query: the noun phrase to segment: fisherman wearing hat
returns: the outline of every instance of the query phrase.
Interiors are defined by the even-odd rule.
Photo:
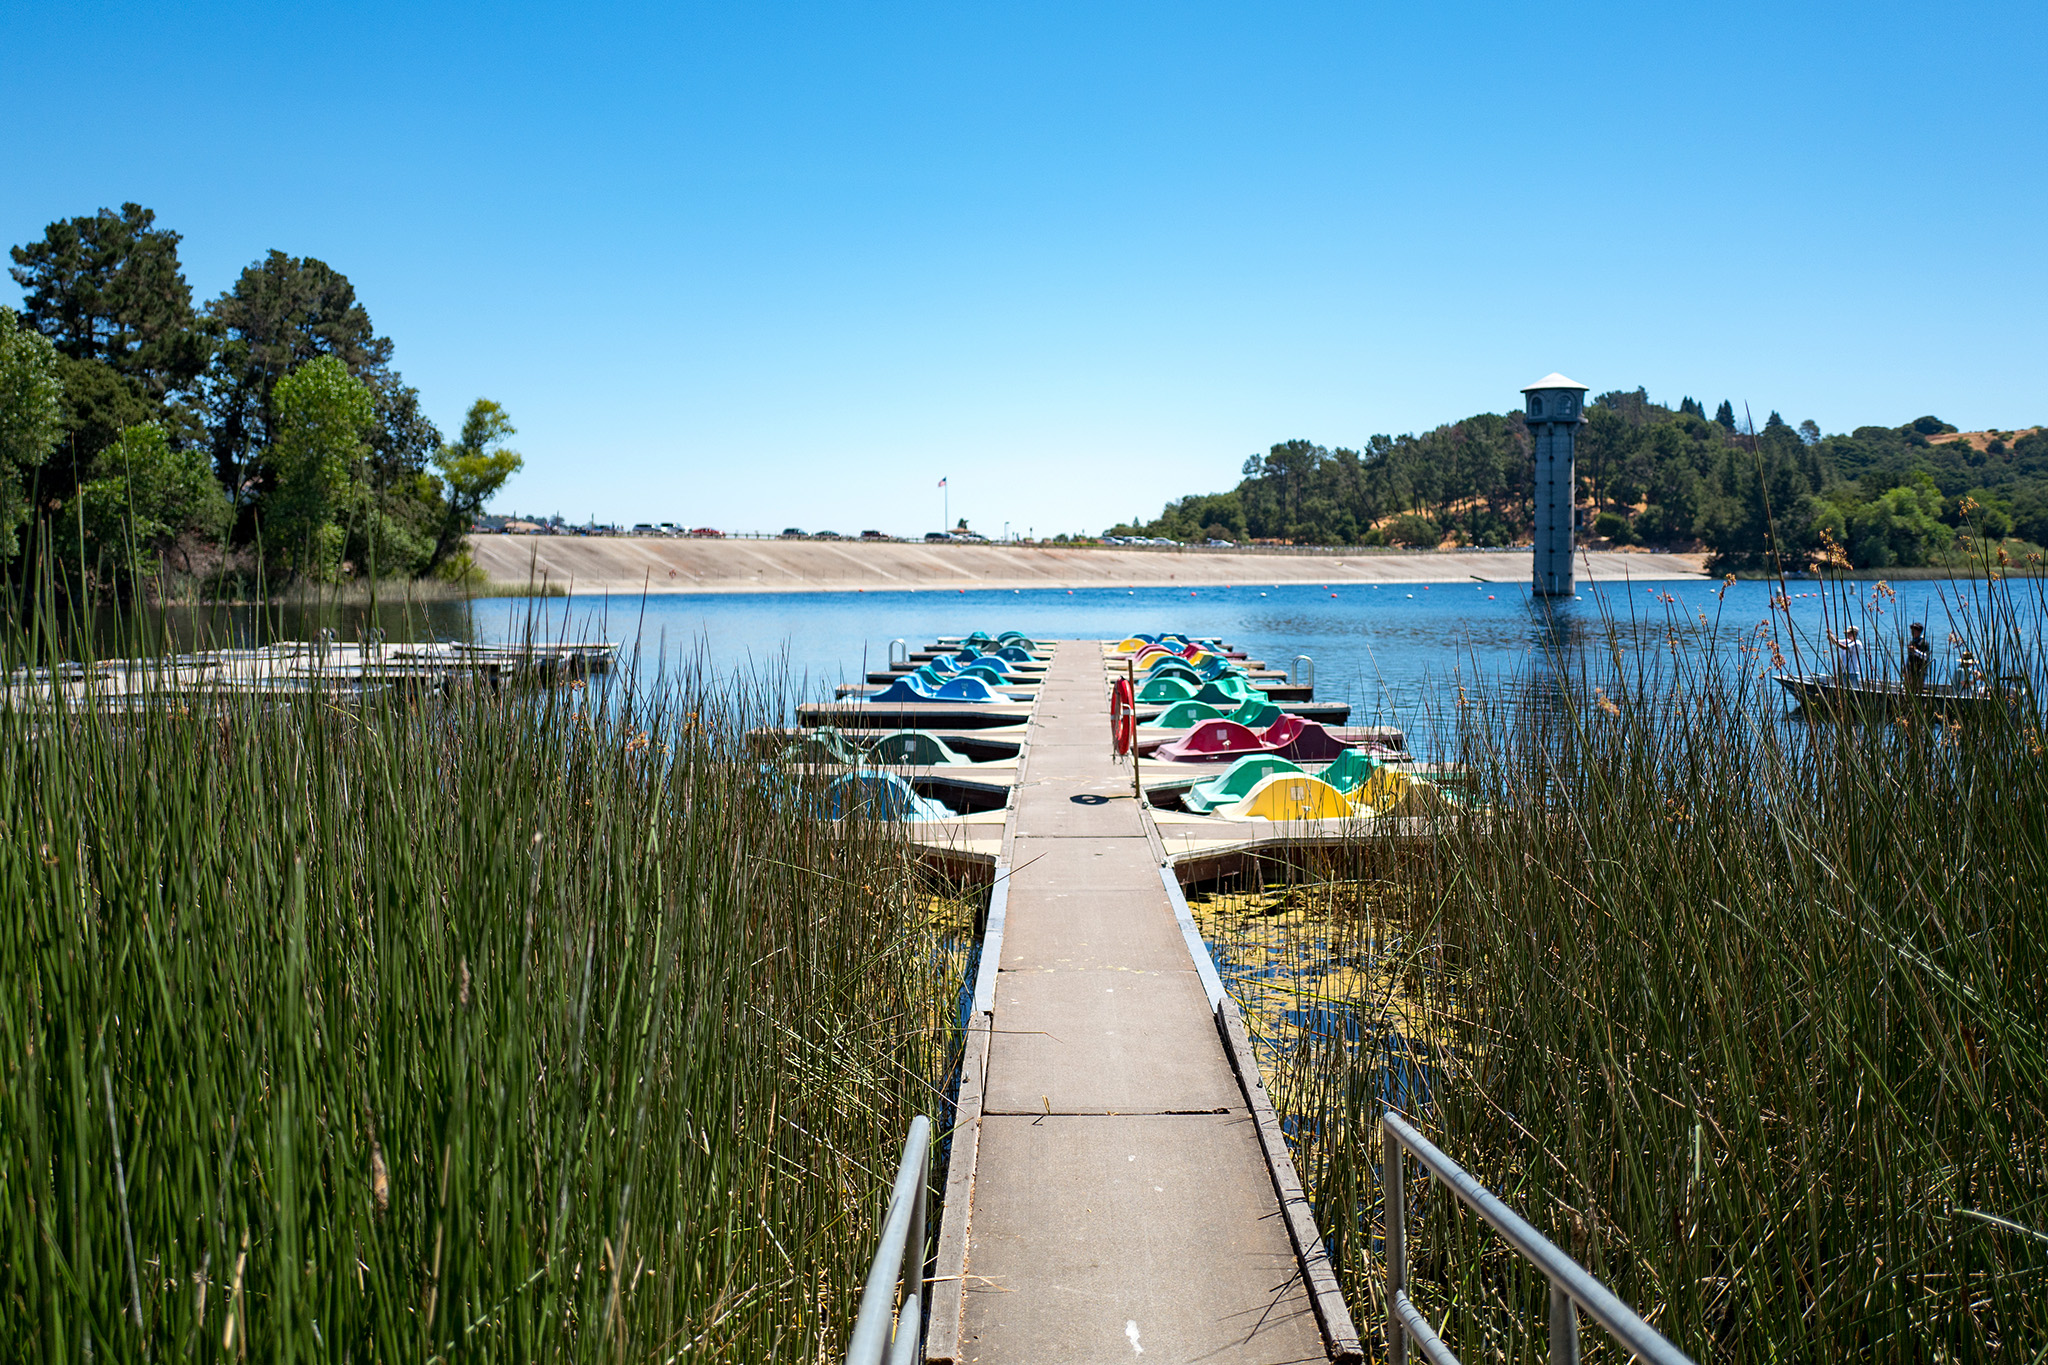
[[[1852,624],[1846,627],[1842,636],[1838,637],[1831,631],[1827,634],[1828,641],[1838,650],[1837,679],[1842,683],[1852,685],[1860,681],[1862,650],[1858,627]]]

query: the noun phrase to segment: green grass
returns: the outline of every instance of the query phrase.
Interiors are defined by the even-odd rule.
[[[1272,1084],[1360,1322],[1381,1321],[1377,1115],[1410,1067],[1427,1071],[1427,1096],[1405,1101],[1439,1143],[1698,1360],[2038,1359],[2048,1347],[2048,758],[2033,702],[1974,727],[1786,722],[1760,646],[1724,672],[1706,667],[1704,636],[1686,624],[1621,623],[1607,653],[1568,680],[1533,675],[1462,712],[1464,758],[1489,810],[1446,816],[1432,838],[1406,849],[1363,841],[1327,875],[1349,888],[1302,933],[1273,915],[1218,926],[1240,959],[1270,938],[1269,960],[1301,981],[1301,1001],[1266,1037]],[[1541,1359],[1546,1350],[1542,1279],[1426,1180],[1409,1187],[1417,1301],[1466,1359]],[[2014,584],[1982,599],[1971,643],[2000,672],[2043,676],[2036,585]],[[1312,907],[1336,888],[1308,885],[1294,896]]]
[[[680,678],[636,699],[621,691],[475,692],[409,705],[319,699],[149,707],[117,716],[28,702],[0,707],[0,1157],[0,1360],[814,1360],[842,1348],[905,1130],[914,1113],[938,1114],[953,1055],[967,910],[924,894],[902,835],[884,824],[810,821],[800,801],[774,801],[738,739],[781,704],[770,690]]]

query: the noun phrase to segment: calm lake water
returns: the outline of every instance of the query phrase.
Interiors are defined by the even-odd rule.
[[[1681,622],[1695,641],[1714,640],[1726,659],[1771,630],[1773,583],[1692,581],[1582,588],[1577,600],[1538,602],[1521,584],[1468,582],[1406,585],[1261,585],[1195,588],[808,593],[481,601],[451,613],[469,639],[502,641],[530,628],[553,638],[606,638],[639,645],[639,675],[698,656],[722,671],[789,667],[811,697],[885,666],[892,639],[918,647],[941,635],[1014,629],[1042,638],[1118,638],[1129,633],[1170,630],[1223,637],[1274,667],[1289,668],[1297,654],[1313,658],[1318,697],[1351,702],[1354,723],[1394,723],[1427,730],[1426,716],[1452,699],[1458,686],[1480,690],[1606,639],[1609,621],[1627,635],[1665,641]],[[1823,670],[1832,656],[1821,637],[1824,628],[1858,620],[1868,641],[1866,672],[1897,656],[1907,620],[1925,620],[1941,654],[1952,629],[1976,639],[1987,584],[1927,579],[1880,590],[1875,583],[1848,583],[1823,595],[1819,582],[1792,582],[1789,618],[1779,613],[1778,643],[1787,661]],[[2034,585],[2019,584],[2011,595],[2039,622]]]
[[[1825,671],[1833,659],[1822,632],[1854,620],[1864,628],[1867,675],[1894,671],[1908,620],[1925,620],[1936,644],[1940,677],[1951,631],[1978,643],[1990,585],[1974,580],[1921,580],[1896,584],[1791,582],[1790,613],[1771,612],[1775,583],[1690,581],[1586,586],[1575,600],[1538,601],[1519,583],[1467,582],[1423,584],[1246,585],[1139,589],[942,590],[482,600],[379,610],[374,621],[393,639],[511,640],[530,630],[549,639],[613,639],[625,646],[628,676],[642,683],[697,660],[721,672],[789,673],[809,699],[885,666],[892,639],[919,647],[940,636],[1014,629],[1042,638],[1107,638],[1168,630],[1223,637],[1273,667],[1291,669],[1298,654],[1313,659],[1318,698],[1351,702],[1353,723],[1402,724],[1423,754],[1460,687],[1484,696],[1561,658],[1601,657],[1611,627],[1648,659],[1679,635],[1692,658],[1710,641],[1720,666],[1769,661],[1770,637],[1793,671]],[[293,609],[264,615],[248,607],[173,610],[161,618],[176,648],[306,638],[325,625],[354,640],[373,622],[365,608]],[[1996,586],[2035,643],[2044,617],[2040,580]]]

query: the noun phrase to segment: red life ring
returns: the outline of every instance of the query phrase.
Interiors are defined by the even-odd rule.
[[[1120,678],[1115,681],[1111,703],[1110,717],[1114,752],[1120,756],[1130,753],[1134,747],[1136,724],[1134,693],[1129,678]]]

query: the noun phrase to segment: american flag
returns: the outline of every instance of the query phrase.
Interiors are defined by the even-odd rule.
[[[942,488],[947,487],[948,481],[945,477],[938,481],[938,486]]]

